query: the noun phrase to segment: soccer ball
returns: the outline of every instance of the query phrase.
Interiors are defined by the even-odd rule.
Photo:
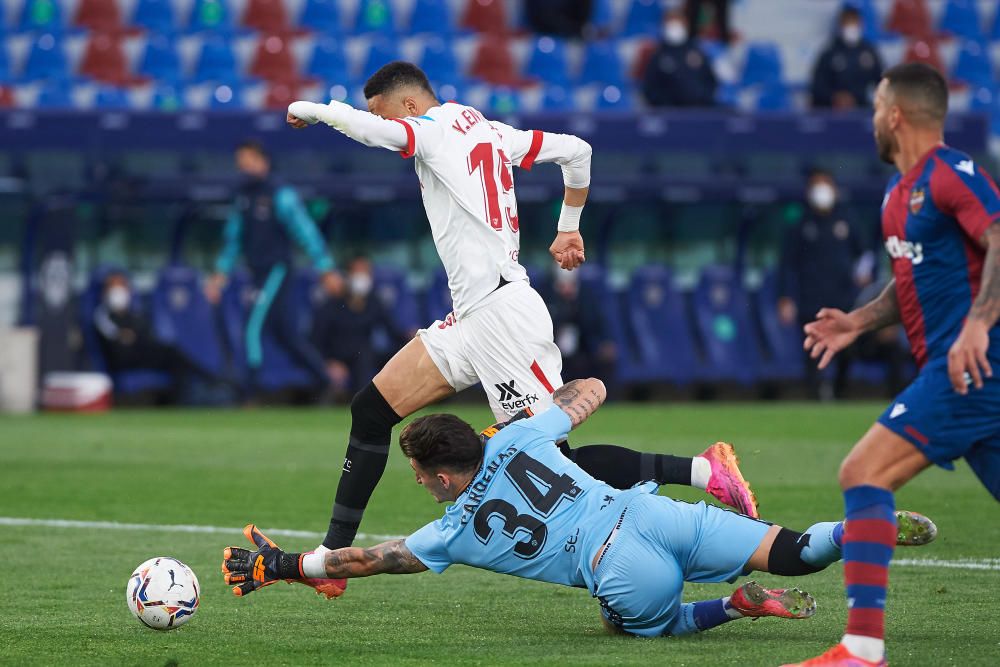
[[[144,625],[157,630],[171,630],[187,622],[197,610],[200,599],[200,586],[197,578],[190,568],[178,560],[168,557],[154,557],[140,564],[131,575],[126,588],[126,599],[129,609]]]

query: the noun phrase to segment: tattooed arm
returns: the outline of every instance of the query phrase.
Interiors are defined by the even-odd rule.
[[[331,578],[354,578],[370,576],[378,574],[406,574],[422,572],[428,569],[406,546],[402,538],[364,549],[351,547],[339,549],[327,553],[324,562],[327,576]]]
[[[877,330],[901,322],[895,279],[893,278],[875,299],[850,313],[861,333]]]
[[[1000,222],[993,222],[979,241],[987,250],[984,264],[979,293],[971,308],[960,333],[948,352],[948,372],[954,391],[963,395],[968,392],[967,376],[976,390],[983,387],[983,377],[992,377],[992,369],[987,356],[990,330],[1000,318]]]
[[[553,403],[561,409],[570,417],[573,429],[581,424],[600,407],[607,397],[607,391],[602,381],[595,378],[573,380],[563,385],[553,393]]]

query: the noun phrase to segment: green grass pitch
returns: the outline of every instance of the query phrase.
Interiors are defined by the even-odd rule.
[[[13,525],[0,520],[0,664],[226,665],[509,664],[775,665],[816,655],[839,637],[846,615],[839,565],[793,582],[818,598],[817,616],[804,621],[742,620],[690,638],[643,640],[605,636],[600,628],[597,605],[585,592],[455,566],[443,575],[385,576],[353,581],[344,597],[328,602],[301,586],[275,585],[244,600],[233,597],[219,575],[222,548],[243,541],[240,535]],[[345,450],[348,416],[345,410],[301,410],[116,412],[108,415],[0,417],[0,517],[240,527],[245,523],[318,532],[324,529]],[[784,404],[608,405],[573,436],[573,443],[611,442],[651,451],[694,454],[719,438],[735,442],[766,519],[797,529],[843,514],[835,473],[842,456],[879,413],[881,404],[860,403],[831,406]],[[1000,508],[962,462],[955,473],[932,469],[898,495],[898,505],[932,515],[941,530],[938,542],[921,549],[897,550],[897,558],[937,559],[953,564],[969,558],[987,569],[894,565],[889,604],[889,654],[893,665],[1000,665]],[[193,567],[203,587],[202,605],[190,623],[176,631],[161,634],[143,627],[127,612],[123,587],[134,566],[153,555],[173,555]],[[440,515],[441,509],[415,482],[395,444],[388,470],[371,503],[361,530],[371,534],[405,534]],[[729,585],[688,585],[687,600],[725,595]],[[476,425],[492,421],[485,407],[456,406],[454,410]],[[278,540],[284,547],[299,551],[317,545],[318,538]],[[702,499],[700,492],[672,487],[663,491],[684,499]],[[764,574],[758,580],[775,588],[790,581]]]

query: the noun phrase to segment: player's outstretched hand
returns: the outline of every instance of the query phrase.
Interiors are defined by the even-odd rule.
[[[961,395],[967,394],[969,382],[977,389],[981,389],[983,385],[983,377],[992,377],[992,369],[987,357],[989,341],[989,330],[983,322],[969,317],[948,353],[948,374],[954,390]]]
[[[577,268],[586,261],[583,238],[579,231],[573,232],[558,232],[556,238],[548,250],[561,269],[572,270]]]
[[[816,320],[804,326],[805,337],[804,344],[804,349],[809,352],[812,359],[819,359],[818,368],[822,370],[826,367],[837,353],[850,345],[858,336],[860,332],[849,315],[838,309],[832,308],[823,308],[816,314]]]
[[[258,550],[254,551],[238,547],[227,547],[224,551],[224,559],[222,565],[225,583],[232,586],[233,595],[245,596],[263,587],[281,580],[289,580],[301,578],[301,572],[297,558],[282,551],[275,543],[260,532],[254,524],[248,524],[243,531],[244,535],[255,544]]]

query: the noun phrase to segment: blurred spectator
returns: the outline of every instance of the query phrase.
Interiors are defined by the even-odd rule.
[[[706,107],[714,105],[717,82],[710,60],[693,38],[683,12],[675,10],[666,14],[662,27],[663,32],[662,39],[650,57],[643,74],[642,91],[648,104],[655,107]]]
[[[617,350],[601,313],[601,305],[594,296],[580,290],[579,281],[579,272],[558,269],[555,276],[553,298],[547,302],[553,323],[554,340],[561,351],[563,362],[562,376],[568,380],[589,377],[599,377],[612,386]]]
[[[853,357],[866,362],[881,362],[886,364],[886,389],[888,397],[894,397],[900,393],[909,381],[904,378],[911,357],[904,330],[901,324],[895,324],[861,336],[849,351]],[[888,278],[868,284],[861,290],[852,307],[856,308],[863,306],[876,298],[883,290],[888,282]]]
[[[686,17],[687,23],[691,28],[691,32],[695,35],[701,34],[702,18],[702,10],[705,5],[712,5],[712,23],[714,23],[715,33],[720,41],[728,44],[732,38],[729,25],[729,0],[686,0]]]
[[[593,0],[547,0],[540,2],[536,0],[530,1],[526,0],[523,4],[524,17],[533,32],[543,34],[567,37],[581,37],[584,29],[590,19],[593,7]]]
[[[103,355],[109,370],[112,374],[133,370],[154,370],[172,374],[179,380],[178,374],[194,376],[210,382],[225,381],[220,377],[202,367],[188,357],[179,349],[156,338],[146,317],[136,309],[131,287],[125,275],[111,272],[104,280],[101,300],[93,314],[93,322],[97,331]]]
[[[858,288],[871,282],[875,254],[856,229],[844,218],[837,205],[837,190],[832,174],[818,169],[809,176],[806,194],[807,205],[800,219],[786,235],[779,269],[778,302],[779,316],[784,324],[804,324],[813,320],[820,308],[829,307],[849,311],[854,303]],[[814,360],[806,360],[806,384],[812,397],[825,400],[843,397],[849,363],[846,357],[838,361],[833,384],[821,377]]]
[[[870,107],[873,92],[881,77],[882,65],[878,52],[874,46],[863,37],[862,15],[855,7],[847,6],[840,11],[837,32],[832,41],[820,55],[814,67],[811,88],[812,107],[817,108],[850,109],[860,107]]]
[[[308,254],[316,269],[323,272],[323,285],[329,294],[342,292],[342,281],[318,231],[295,190],[272,177],[269,156],[259,143],[248,141],[239,146],[236,152],[237,167],[244,177],[229,215],[224,232],[225,245],[216,263],[216,274],[209,279],[205,292],[211,303],[218,303],[222,289],[240,254],[244,255],[257,293],[246,328],[246,353],[253,391],[258,387],[258,375],[263,363],[262,334],[266,329],[298,364],[312,376],[318,391],[323,392],[331,382],[322,358],[303,332],[298,330],[292,276],[293,245],[297,243]]]
[[[338,394],[349,396],[362,388],[374,375],[383,362],[375,348],[374,337],[380,330],[388,336],[393,349],[401,347],[409,337],[398,325],[379,299],[372,294],[373,282],[372,265],[366,257],[357,257],[350,262],[346,279],[346,293],[340,298],[328,299],[315,314],[312,339],[324,359],[335,390]]]

